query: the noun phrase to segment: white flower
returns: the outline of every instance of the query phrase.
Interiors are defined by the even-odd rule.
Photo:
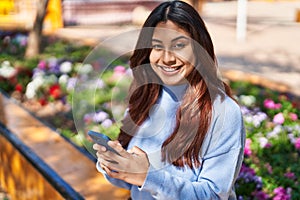
[[[108,127],[112,126],[113,123],[112,120],[108,119],[106,119],[100,124],[105,128],[110,128]]]
[[[52,75],[44,76],[44,84],[47,85],[51,85],[57,83],[58,79],[57,78],[54,74],[50,74]]]
[[[77,81],[77,78],[72,77],[68,79],[67,86],[66,86],[68,91],[70,91],[74,89]]]
[[[254,126],[257,127],[259,127],[263,121],[267,119],[267,115],[265,113],[261,112],[257,112],[253,117],[253,121],[252,121]]]
[[[78,70],[77,68],[79,74],[88,74],[93,71],[93,66],[90,64],[85,64],[81,66],[78,66]]]
[[[288,137],[291,143],[294,144],[296,143],[296,139],[294,135],[291,133],[287,135],[289,136]]]
[[[6,61],[2,62],[0,69],[0,76],[4,77],[5,78],[9,78],[13,76],[17,71],[14,67],[12,67],[9,61]]]
[[[39,76],[44,76],[45,74],[45,72],[43,70],[36,68],[33,70],[33,74],[32,78],[34,79]]]
[[[283,130],[283,127],[280,125],[276,125],[271,132],[267,133],[267,138],[278,138],[278,134]]]
[[[72,68],[72,63],[68,61],[63,62],[60,66],[60,72],[64,74],[66,74],[70,72],[71,72]]]
[[[29,82],[31,83],[27,83],[29,84],[27,85],[25,94],[28,99],[31,99],[35,97],[36,93],[36,89],[34,83],[35,82]]]
[[[44,80],[43,76],[39,76],[35,77],[32,81],[33,86],[35,89],[36,90],[43,85],[44,81]]]
[[[254,96],[250,95],[241,95],[239,98],[241,103],[244,105],[249,107],[250,106],[254,105],[256,101],[256,98]]]
[[[66,85],[68,81],[69,77],[67,74],[64,74],[60,76],[58,80],[58,83],[61,85]]]
[[[36,76],[32,81],[28,83],[26,89],[25,94],[28,99],[31,99],[35,97],[36,93],[37,90],[43,85],[45,81],[43,77],[44,76]]]
[[[128,77],[133,77],[133,74],[131,68],[128,68],[126,71],[126,75],[130,76]]]
[[[260,137],[259,139],[260,147],[263,148],[268,144],[268,139],[265,137]]]
[[[245,115],[244,118],[245,122],[250,123],[254,122],[253,121],[253,117],[250,115]]]
[[[105,82],[101,79],[98,79],[96,83],[96,88],[101,89],[105,87],[106,86]]]
[[[105,112],[104,111],[100,111],[100,112],[94,114],[93,117],[93,121],[98,122],[102,122],[107,119],[108,119],[109,115]]]
[[[3,61],[1,65],[1,67],[11,67],[11,65],[9,61]]]

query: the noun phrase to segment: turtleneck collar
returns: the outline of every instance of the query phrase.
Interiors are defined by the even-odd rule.
[[[185,93],[188,86],[188,84],[183,84],[181,85],[163,85],[163,90],[167,92],[172,98],[175,101],[181,101],[182,98]]]

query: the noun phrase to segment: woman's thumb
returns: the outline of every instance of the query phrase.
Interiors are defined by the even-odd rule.
[[[143,150],[136,146],[134,146],[131,150],[132,153],[137,154],[145,154],[145,152]]]

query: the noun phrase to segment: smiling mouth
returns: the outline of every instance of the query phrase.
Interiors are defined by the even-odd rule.
[[[174,67],[169,67],[163,66],[159,66],[161,69],[167,72],[174,72],[180,69],[181,67],[182,66]]]

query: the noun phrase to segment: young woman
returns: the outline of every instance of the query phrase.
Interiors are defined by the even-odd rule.
[[[134,78],[129,92],[128,103],[128,110],[123,120],[118,140],[108,142],[120,155],[110,152],[104,146],[94,145],[98,158],[97,169],[105,174],[106,178],[114,185],[125,188],[131,191],[131,198],[144,200],[153,199],[178,199],[182,200],[203,199],[236,199],[234,188],[234,183],[240,169],[243,157],[245,135],[241,113],[239,107],[232,98],[228,86],[218,77],[216,60],[212,41],[203,21],[195,9],[186,3],[179,1],[169,1],[161,4],[153,10],[145,22],[139,37],[136,48],[130,60]]]

